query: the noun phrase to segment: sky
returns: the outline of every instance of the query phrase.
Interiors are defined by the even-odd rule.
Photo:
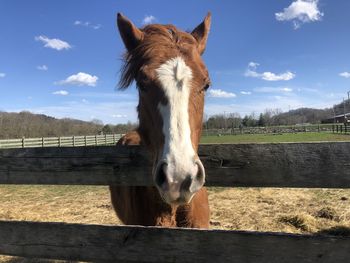
[[[209,10],[212,14],[212,24],[206,50],[203,58],[208,68],[212,84],[206,94],[205,115],[238,113],[242,116],[253,113],[258,114],[266,109],[279,109],[286,111],[301,107],[324,108],[340,102],[350,90],[350,36],[349,32],[350,18],[350,0],[238,0],[215,1],[209,0],[195,1],[191,0],[165,1],[156,0],[140,1],[95,0],[83,1],[0,0],[0,111],[19,112],[24,110],[60,118],[69,117],[88,121],[94,119],[113,124],[137,121],[136,109],[138,97],[135,85],[123,91],[117,90],[124,47],[116,27],[116,13],[121,12],[140,27],[150,23],[173,24],[183,30],[193,30],[203,19]]]

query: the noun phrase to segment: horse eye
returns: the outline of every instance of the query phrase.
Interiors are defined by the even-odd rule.
[[[205,91],[207,91],[210,86],[210,84],[206,84],[203,89]]]

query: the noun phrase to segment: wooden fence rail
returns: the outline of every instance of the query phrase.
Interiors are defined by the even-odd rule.
[[[30,257],[41,257],[55,259],[101,262],[199,262],[207,263],[218,262],[244,262],[277,263],[288,262],[292,263],[315,262],[348,262],[350,257],[350,237],[334,237],[315,235],[305,235],[236,231],[214,230],[173,229],[156,227],[88,225],[57,223],[45,223],[6,221],[0,221],[0,253]]]
[[[121,138],[122,134],[106,134],[102,135],[80,136],[56,137],[29,138],[10,139],[0,140],[0,148],[22,148],[43,147],[63,147],[90,146],[105,145],[109,145],[114,144]]]
[[[273,187],[345,188],[350,188],[350,142],[323,142],[319,143],[237,144],[217,144],[199,145],[199,155],[206,169],[206,185],[214,186]],[[150,173],[151,168],[147,152],[139,146],[120,147],[100,146],[98,147],[80,147],[12,149],[0,150],[0,184],[49,184],[102,185],[116,184],[145,186],[154,185]]]
[[[350,257],[350,236],[344,237],[313,235],[298,235],[274,233],[262,233],[237,231],[173,229],[151,227],[129,226],[106,226],[56,223],[12,222],[0,221],[0,253],[9,255],[103,262],[154,262],[285,262],[346,262]],[[199,154],[206,169],[208,186],[229,186],[298,187],[350,188],[350,142],[325,142],[321,143],[308,143],[200,145]],[[5,149],[0,150],[0,184],[60,184],[105,185],[111,184],[128,185],[152,185],[152,179],[149,173],[151,169],[146,151],[139,146],[119,147],[85,147]]]

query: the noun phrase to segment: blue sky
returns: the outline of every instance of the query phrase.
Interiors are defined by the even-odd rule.
[[[140,27],[149,22],[175,25],[184,30],[192,29],[202,21],[208,11],[212,11],[212,26],[204,59],[209,70],[213,86],[207,92],[205,111],[207,115],[238,112],[242,115],[262,112],[267,108],[279,108],[284,111],[301,107],[325,108],[340,102],[350,89],[350,36],[349,32],[350,18],[350,0],[299,0],[183,1],[78,1],[36,1],[0,0],[0,111],[17,111],[25,110],[57,117],[68,117],[86,120],[97,118],[106,123],[123,123],[136,120],[137,93],[134,86],[123,92],[116,90],[124,47],[115,26],[116,13],[120,11]]]

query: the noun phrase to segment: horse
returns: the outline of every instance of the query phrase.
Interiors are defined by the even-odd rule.
[[[211,22],[211,16],[209,12],[204,20],[191,32],[184,32],[172,25],[149,24],[139,29],[126,17],[118,12],[117,19],[117,24],[121,38],[126,48],[123,67],[121,69],[120,89],[125,89],[135,81],[138,90],[139,102],[137,107],[139,123],[138,128],[126,134],[118,141],[117,145],[143,145],[149,151],[153,164],[152,173],[154,186],[122,186],[110,185],[111,202],[118,217],[124,224],[131,225],[202,228],[208,228],[210,215],[207,190],[203,186],[205,182],[205,170],[198,156],[198,146],[202,130],[202,124],[205,94],[210,85],[210,81],[208,71],[201,57],[205,50]]]

